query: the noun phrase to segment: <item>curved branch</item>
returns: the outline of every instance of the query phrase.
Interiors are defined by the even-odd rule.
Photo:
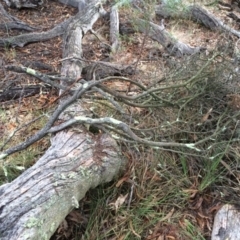
[[[157,147],[185,147],[193,149],[197,151],[201,151],[201,150],[195,147],[196,143],[190,143],[184,144],[186,143],[168,142],[158,142],[150,141],[143,139],[139,137],[134,133],[132,131],[129,126],[125,123],[116,119],[109,117],[94,119],[88,117],[82,116],[76,116],[71,119],[57,126],[52,127],[48,132],[50,133],[54,133],[62,130],[76,123],[86,123],[91,125],[92,124],[111,124],[120,129],[124,132],[128,134],[130,138],[139,143]]]
[[[11,65],[6,67],[6,70],[8,70],[21,73],[26,73],[30,75],[35,77],[43,82],[52,86],[52,87],[56,87],[56,88],[65,90],[67,88],[49,79],[51,78],[47,75],[37,71],[31,68],[27,67],[17,66]]]
[[[0,29],[19,29],[29,31],[33,31],[37,29],[33,27],[32,27],[16,18],[8,14],[5,10],[2,4],[0,2],[0,13],[3,17],[5,19],[1,19],[2,22],[4,22],[4,23],[0,23]]]
[[[12,46],[12,47],[16,46],[20,47],[24,47],[26,44],[35,42],[44,41],[51,39],[55,37],[60,36],[65,32],[70,22],[72,21],[73,17],[72,17],[63,22],[64,23],[59,24],[52,29],[48,31],[39,33],[32,33],[24,34],[12,37],[6,38],[1,38],[0,41],[0,45],[1,47]]]

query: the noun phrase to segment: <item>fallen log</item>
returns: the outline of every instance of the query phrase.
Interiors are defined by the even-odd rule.
[[[215,217],[214,222],[211,239],[214,240],[234,239],[240,239],[240,231],[239,233],[240,223],[239,219],[240,217],[240,213],[238,209],[234,206],[229,204],[226,204],[218,211]]]
[[[177,18],[190,19],[199,23],[210,29],[215,31],[217,30],[231,33],[239,38],[240,36],[240,32],[224,24],[221,20],[217,18],[206,10],[197,5],[187,6],[186,9],[175,11],[171,10],[166,4],[156,5],[155,11],[156,15],[157,15],[164,18],[172,17]]]

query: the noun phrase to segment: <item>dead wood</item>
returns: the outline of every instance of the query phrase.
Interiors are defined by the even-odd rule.
[[[217,30],[229,32],[234,35],[238,37],[240,37],[240,32],[233,29],[226,25],[212,14],[207,11],[199,6],[195,5],[191,6],[189,6],[184,10],[174,11],[170,9],[166,6],[166,5],[162,4],[161,5],[157,5],[155,11],[156,15],[157,15],[164,18],[171,17],[179,18],[192,19],[192,20],[202,24],[206,27],[211,29],[212,30]]]
[[[229,15],[226,15],[234,20],[239,24],[240,24],[240,18],[234,13],[232,12],[228,14]]]
[[[7,29],[5,30],[12,29],[19,29],[27,31],[33,31],[37,29],[35,28],[34,28],[14,17],[7,13],[1,3],[0,4],[0,29]]]
[[[52,29],[48,31],[44,32],[36,33],[37,32],[33,33],[22,34],[17,36],[6,38],[4,38],[0,39],[0,46],[3,47],[8,47],[13,46],[23,47],[27,44],[35,42],[44,41],[51,39],[55,37],[63,35],[63,34],[66,30],[69,24],[72,20],[72,17],[63,22],[64,23],[59,24]]]
[[[164,20],[163,22],[162,20],[160,25],[158,25],[148,20],[139,19],[135,19],[134,21],[135,29],[147,35],[147,36],[160,43],[169,54],[174,56],[181,57],[184,55],[191,55],[201,51],[204,48],[198,47],[192,47],[180,41],[175,38],[166,30],[164,24]],[[159,5],[157,5],[155,9],[155,14],[162,17],[168,17],[173,15],[171,15],[172,13],[175,17],[176,11],[178,15],[180,13],[174,9],[175,10],[170,10],[163,4]],[[144,12],[144,3],[143,1],[139,1],[131,0],[131,5],[135,8],[137,8],[140,12]],[[131,21],[130,17],[128,21]]]
[[[0,101],[5,101],[12,100],[20,98],[32,96],[39,93],[43,90],[47,90],[47,86],[43,86],[31,85],[32,86],[19,87],[15,87],[1,90],[0,93]]]
[[[113,6],[111,9],[110,16],[110,40],[112,47],[111,46],[111,51],[114,53],[116,53],[120,46],[119,29],[119,17],[118,10],[117,6]]]
[[[35,165],[26,171],[14,181],[0,187],[0,238],[4,240],[13,239],[49,239],[66,215],[74,208],[78,208],[78,201],[84,197],[86,191],[102,183],[112,180],[119,172],[124,164],[124,160],[115,141],[106,134],[93,135],[78,123],[84,120],[88,123],[104,123],[115,124],[137,142],[146,144],[150,143],[154,146],[176,146],[181,147],[189,145],[190,148],[195,148],[192,144],[169,143],[165,142],[157,144],[153,142],[142,139],[135,135],[127,125],[120,121],[108,118],[94,119],[85,116],[91,116],[89,110],[83,107],[81,100],[75,98],[70,101],[71,97],[66,96],[59,103],[70,102],[60,111],[65,110],[61,115],[59,110],[56,115],[38,137],[44,136],[48,133],[59,132],[51,138],[51,146]],[[82,38],[100,16],[102,11],[99,0],[93,0],[82,9],[86,14],[79,14],[75,17],[68,20],[62,25],[56,26],[57,30],[50,36],[45,33],[16,37],[2,40],[2,45],[23,46],[28,43],[47,39],[64,34],[64,47],[61,74],[66,79],[60,83],[61,93],[68,89],[79,89],[90,88],[88,84],[79,80],[83,77],[91,82],[109,76],[122,76],[132,74],[134,70],[131,66],[119,66],[108,63],[97,62],[83,69],[85,64],[82,60]],[[174,39],[165,29],[163,23],[159,26],[153,23],[139,19],[137,23],[139,30],[163,45],[169,54],[179,56],[200,52],[200,47],[193,48]],[[114,23],[112,40],[113,51],[116,45],[118,26]],[[20,68],[27,72],[31,71],[34,76],[41,78],[46,76],[39,74],[31,69]],[[206,20],[206,24],[215,27],[217,22]],[[57,119],[65,123],[52,127]],[[197,10],[195,14],[196,18],[201,16],[202,12]],[[22,150],[31,144],[29,143],[20,146]],[[38,37],[44,35],[43,39]],[[13,150],[18,152],[19,148]],[[96,88],[97,83],[92,88]]]
[[[58,0],[59,2],[65,5],[71,6],[77,8],[78,8],[79,12],[80,11],[84,10],[85,6],[85,0]]]
[[[38,161],[34,166],[27,170],[19,177],[11,183],[0,187],[0,232],[1,240],[18,239],[18,240],[35,239],[49,239],[65,217],[73,208],[78,207],[78,202],[90,188],[94,188],[101,183],[109,181],[119,172],[122,162],[116,143],[112,139],[105,135],[94,136],[86,132],[80,133],[76,133],[77,129],[65,132],[61,132],[51,139],[52,146],[48,150]]]
[[[35,165],[30,168],[14,181],[0,187],[0,234],[1,240],[18,239],[26,240],[27,239],[49,239],[54,232],[65,217],[72,209],[78,207],[78,201],[84,197],[86,191],[102,183],[112,180],[119,172],[124,162],[121,156],[116,142],[111,138],[105,134],[94,135],[90,133],[80,125],[75,125],[75,127],[58,133],[51,138],[51,146],[39,160]],[[83,63],[79,60],[73,60],[74,57],[82,56],[81,40],[84,34],[90,29],[94,23],[101,15],[101,7],[98,0],[90,2],[85,10],[85,15],[79,14],[69,22],[68,28],[64,36],[64,48],[63,57],[68,60],[63,61],[62,70],[61,72],[63,76],[69,77],[69,81],[60,82],[63,86],[72,86],[81,75]],[[60,119],[64,120],[71,119],[70,111],[73,115],[79,113],[83,116],[89,114],[88,110],[83,108],[79,99],[78,101],[67,108],[65,113],[61,115]],[[79,82],[78,87],[84,91],[88,89],[87,84],[83,85]],[[72,102],[64,99],[61,101],[70,103]],[[48,123],[45,127],[51,127]],[[58,112],[55,116],[60,116]]]
[[[37,71],[33,69],[28,67],[24,67],[12,65],[8,65],[10,66],[6,66],[6,69],[12,71],[22,73],[27,73],[32,76],[35,77],[41,81],[49,85],[58,89],[61,89],[66,90],[66,87],[56,82],[56,77],[49,76],[40,72]],[[61,79],[61,77],[57,78],[57,79]],[[53,78],[53,81],[52,79]]]
[[[4,0],[7,5],[12,8],[19,8],[17,9],[26,8],[35,8],[43,4],[43,1],[41,0]]]
[[[87,80],[90,80],[94,78],[97,80],[100,79],[110,76],[122,76],[133,75],[134,73],[134,67],[129,65],[122,65],[104,62],[98,62],[90,64],[86,67],[84,67],[82,73],[82,77]]]
[[[160,26],[154,23],[150,22],[141,19],[137,19],[139,20],[136,20],[137,27],[139,31],[144,33],[161,44],[170,55],[175,55],[173,56],[181,57],[184,55],[191,55],[201,51],[204,48],[198,47],[192,47],[186,44],[175,39],[166,31],[164,26],[163,24]]]
[[[211,239],[214,240],[236,239],[240,239],[240,231],[239,233],[240,225],[240,220],[239,222],[240,217],[240,213],[238,209],[232,205],[226,204],[218,211],[215,217],[214,222]]]

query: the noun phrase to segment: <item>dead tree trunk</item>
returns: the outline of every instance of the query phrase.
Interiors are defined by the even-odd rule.
[[[101,183],[110,181],[117,175],[123,163],[118,147],[115,141],[105,134],[93,135],[81,126],[74,126],[76,127],[60,132],[51,138],[51,146],[35,165],[30,168],[14,181],[0,187],[0,240],[29,239],[49,239],[54,232],[65,217],[72,209],[78,207],[78,201],[83,198],[87,190],[96,186]],[[73,58],[82,56],[81,41],[84,34],[91,28],[94,23],[101,15],[101,6],[98,1],[92,1],[86,8],[86,15],[79,14],[72,20],[64,37],[65,43],[63,57],[68,60],[63,61],[62,74],[75,81],[81,76],[82,66],[81,61]],[[85,115],[88,114],[87,110],[82,108],[80,100],[75,104],[70,106],[60,118],[69,120],[68,113]],[[64,82],[68,87],[73,81]]]

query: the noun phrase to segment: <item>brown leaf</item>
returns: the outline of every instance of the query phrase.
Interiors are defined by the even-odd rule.
[[[120,187],[124,181],[125,183],[129,178],[130,177],[126,176],[122,178],[117,182],[116,187]]]
[[[109,206],[113,206],[111,207],[115,209],[116,212],[120,207],[121,206],[122,206],[126,199],[128,195],[129,194],[124,195],[124,197],[121,193],[120,195],[115,202],[110,203]]]
[[[77,211],[74,211],[70,212],[67,218],[72,221],[78,223],[82,223],[83,222],[83,218],[81,214]]]
[[[163,221],[165,221],[170,219],[173,214],[175,210],[173,207],[168,214],[160,220]]]
[[[209,116],[211,113],[213,109],[214,108],[210,108],[206,114],[202,117],[201,122],[203,123],[207,121],[209,117]]]

